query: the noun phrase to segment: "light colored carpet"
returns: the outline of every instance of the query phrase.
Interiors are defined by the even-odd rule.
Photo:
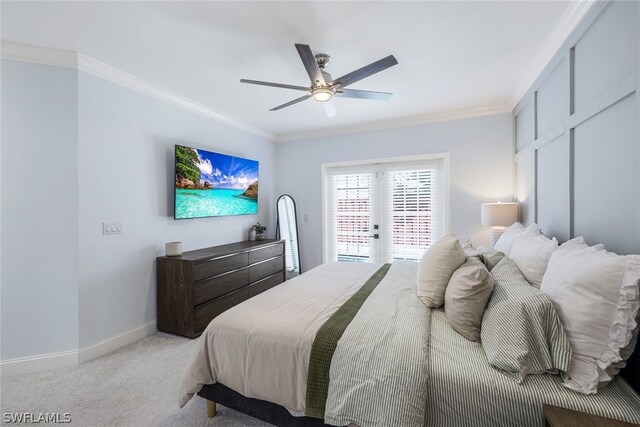
[[[219,405],[217,417],[207,419],[205,400],[196,396],[182,409],[178,409],[178,387],[184,368],[197,341],[161,333],[156,333],[110,354],[79,366],[5,378],[1,379],[1,412],[60,413],[70,413],[72,422],[65,425],[88,426],[164,426],[168,427],[183,426],[270,426],[268,424]]]

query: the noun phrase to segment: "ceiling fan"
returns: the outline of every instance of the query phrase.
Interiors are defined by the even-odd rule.
[[[295,44],[297,50],[310,78],[311,83],[309,87],[300,86],[253,80],[243,79],[239,82],[303,91],[307,93],[303,96],[273,108],[268,111],[276,111],[303,101],[310,98],[322,103],[328,116],[332,117],[336,115],[336,110],[332,101],[333,97],[354,98],[376,100],[387,100],[391,97],[392,93],[350,89],[345,88],[350,85],[397,64],[399,64],[393,54],[335,79],[325,70],[330,59],[329,55],[321,53],[314,55],[308,45],[300,44]]]

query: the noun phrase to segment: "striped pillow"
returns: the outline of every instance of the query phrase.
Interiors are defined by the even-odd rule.
[[[528,283],[513,261],[506,257],[491,271],[494,278],[494,291],[482,319],[481,339],[483,348],[491,365],[521,383],[528,374],[535,374],[567,372],[572,356],[570,344],[559,318],[549,297]]]

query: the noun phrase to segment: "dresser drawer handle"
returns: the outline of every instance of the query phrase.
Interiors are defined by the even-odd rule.
[[[250,252],[263,250],[266,249],[272,248],[279,245],[283,245],[280,243],[273,243],[275,244],[266,245],[255,248],[253,248],[249,250]]]
[[[207,262],[215,260],[222,259],[234,256],[241,254],[241,252],[237,253],[229,254],[225,255],[199,260],[194,263],[199,264],[200,264],[204,262]]]
[[[283,257],[281,256],[283,255],[278,255],[261,261],[256,262],[250,265],[250,266],[254,266],[271,261],[277,258]]]

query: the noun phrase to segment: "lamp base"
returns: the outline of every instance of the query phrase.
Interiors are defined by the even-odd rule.
[[[492,227],[491,230],[491,245],[493,248],[501,236],[507,228],[508,227]]]

